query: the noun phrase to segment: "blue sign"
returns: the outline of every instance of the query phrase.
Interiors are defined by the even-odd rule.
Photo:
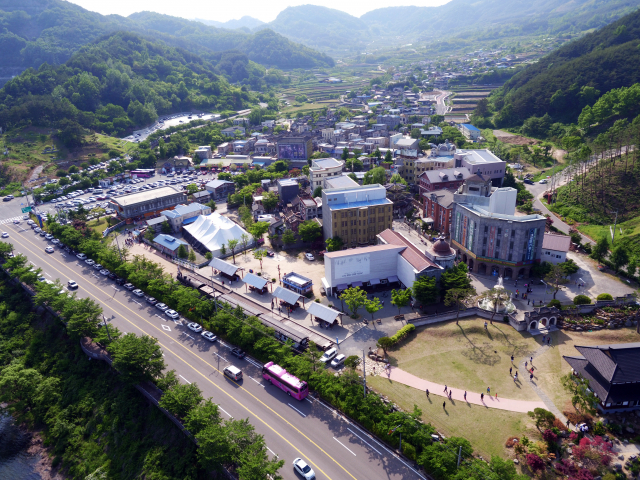
[[[37,217],[38,222],[41,229],[43,226],[43,224],[42,219],[40,214],[38,214]]]

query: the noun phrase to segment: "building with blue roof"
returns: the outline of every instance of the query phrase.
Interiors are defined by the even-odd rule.
[[[173,256],[177,256],[177,251],[180,245],[184,245],[188,250],[189,244],[182,240],[176,238],[170,235],[160,234],[153,239],[154,246],[163,253]]]
[[[172,210],[168,210],[161,212],[171,226],[174,232],[179,232],[182,226],[194,222],[199,215],[209,215],[211,212],[211,208],[205,205],[198,203],[194,203],[187,205],[178,205]]]
[[[475,142],[481,135],[481,131],[476,127],[470,124],[460,124],[459,128],[462,134],[468,139]]]

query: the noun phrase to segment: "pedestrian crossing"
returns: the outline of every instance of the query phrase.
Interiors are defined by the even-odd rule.
[[[12,223],[16,220],[20,220],[22,223],[23,219],[23,216],[21,215],[18,216],[2,220],[0,220],[0,225],[9,224],[7,223]]]

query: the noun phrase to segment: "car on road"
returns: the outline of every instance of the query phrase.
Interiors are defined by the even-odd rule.
[[[166,304],[162,303],[158,303],[154,306],[157,308],[162,311],[164,311],[168,309],[168,306]]]
[[[324,364],[326,365],[327,364],[336,357],[338,353],[336,348],[334,347],[335,348],[331,348],[325,352],[322,356],[319,361]]]
[[[315,257],[310,253],[305,253],[305,258],[310,261],[314,261],[315,259]]]
[[[43,276],[40,276],[37,278],[38,282],[45,282],[46,280],[47,279]]]
[[[544,184],[548,183],[548,180],[547,179],[543,179],[538,182],[540,184]]]
[[[187,324],[187,326],[188,328],[196,333],[200,333],[203,329],[200,325],[194,322],[191,322]]]
[[[244,378],[243,377],[242,371],[238,368],[232,365],[225,367],[223,371],[224,375],[230,378],[235,381],[240,381]]]
[[[28,215],[24,215],[23,218],[23,220],[29,220],[29,216]]]
[[[96,263],[95,262],[95,261],[91,259],[87,259],[85,260],[85,264],[86,264],[90,266]]]
[[[110,275],[110,274],[109,270],[105,269],[101,269],[103,270],[100,270],[100,274],[104,276],[106,276]]]
[[[169,309],[164,311],[165,315],[169,316],[171,318],[175,319],[179,318],[179,314],[178,312],[174,310]]]
[[[45,231],[40,231],[39,234],[41,237],[45,237],[46,233]]]
[[[2,238],[7,238],[9,237],[9,233],[5,232],[2,233]]]
[[[70,289],[74,289],[78,288],[78,284],[74,281],[73,280],[69,280],[68,283],[68,288]]]
[[[133,289],[132,293],[137,296],[140,297],[144,296],[144,292],[142,290],[138,289],[134,290]]]
[[[81,260],[85,260],[87,258],[85,254],[81,253],[78,253],[76,256],[77,258]]]
[[[215,342],[217,340],[217,336],[211,332],[204,330],[201,334],[202,337],[211,342]]]
[[[336,368],[337,368],[344,364],[345,358],[346,360],[346,355],[344,354],[338,354],[331,362],[331,367]]]
[[[19,219],[17,219],[12,222],[15,224],[19,224],[21,223]]]
[[[13,195],[9,195],[5,197],[4,196],[3,201],[9,201],[15,198],[14,197]]]
[[[532,185],[535,183],[530,179],[524,179],[523,182],[525,184]]]
[[[45,252],[49,253],[53,253],[54,252],[54,248],[50,246],[48,246],[45,248]]]
[[[124,288],[130,291],[134,289],[135,289],[135,287],[134,285],[130,283],[126,283],[125,285],[124,283]]]
[[[116,280],[118,278],[116,274],[114,273],[109,273],[108,276],[109,279],[112,280]]]
[[[159,301],[153,297],[147,297],[146,300],[149,304],[154,305]]]
[[[293,462],[294,471],[300,475],[306,480],[315,480],[316,476],[313,470],[304,460],[300,458],[296,458]]]
[[[60,243],[60,241],[59,240],[54,238],[51,242],[52,244],[56,245]]]
[[[232,354],[240,359],[243,359],[245,356],[246,358],[246,352],[237,347],[236,347],[231,350],[231,352]]]
[[[104,268],[101,264],[97,263],[93,265],[93,268],[96,270],[102,270]]]

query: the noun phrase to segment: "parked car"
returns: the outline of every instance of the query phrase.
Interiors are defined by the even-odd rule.
[[[346,358],[346,354],[338,354],[331,362],[331,367],[336,368],[340,367],[344,362]]]
[[[135,287],[134,285],[130,283],[126,283],[124,286],[124,288],[130,291],[134,289],[135,289]]]
[[[315,259],[315,257],[310,253],[305,253],[305,258],[310,261],[314,261]]]
[[[530,179],[524,179],[523,182],[525,184],[533,185],[535,183]]]
[[[87,256],[86,255],[82,253],[78,253],[76,256],[79,260],[83,260],[87,259]]]
[[[127,281],[123,278],[117,277],[115,279],[116,284],[121,285],[121,286],[125,284],[126,282]]]
[[[203,327],[198,324],[194,322],[190,322],[187,326],[188,328],[196,333],[200,333],[203,329],[201,328]]]
[[[150,305],[155,305],[158,301],[153,297],[147,297],[146,299],[147,303],[152,304]]]
[[[173,319],[177,319],[180,316],[178,312],[174,310],[168,309],[163,313]]]
[[[90,266],[96,263],[95,262],[95,261],[91,259],[87,259],[85,260],[85,264],[86,264]]]
[[[144,292],[142,290],[138,289],[134,290],[133,289],[132,293],[137,296],[140,297],[144,296]]]
[[[154,306],[157,308],[162,311],[164,311],[168,309],[168,306],[166,304],[162,303],[158,303]]]
[[[231,350],[231,352],[232,354],[240,359],[243,359],[245,356],[246,358],[246,352],[237,347],[236,347]]]
[[[327,364],[336,357],[337,353],[338,353],[336,348],[335,347],[325,351],[325,352],[322,356],[319,361],[324,364],[326,365]]]
[[[110,275],[110,274],[109,270],[105,269],[101,269],[103,270],[100,270],[100,274],[104,276],[106,276]]]
[[[98,271],[103,269],[103,266],[101,264],[97,263],[93,265],[93,268]]]
[[[217,336],[215,335],[211,332],[204,330],[201,334],[201,336],[211,342],[215,342],[217,340]]]
[[[109,273],[108,276],[109,279],[112,280],[116,280],[118,278],[116,274],[112,273]]]

